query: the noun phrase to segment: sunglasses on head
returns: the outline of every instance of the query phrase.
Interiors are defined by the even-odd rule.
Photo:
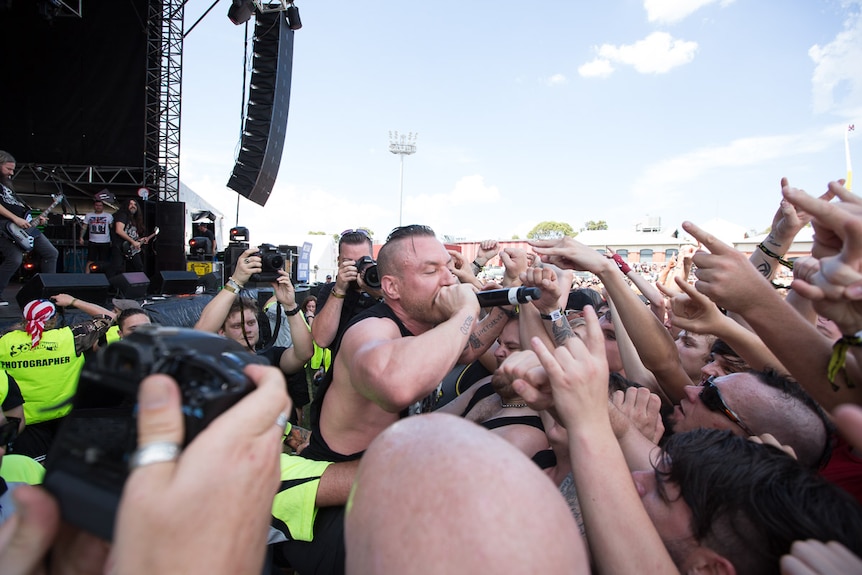
[[[749,435],[756,435],[741,419],[733,410],[728,407],[714,381],[716,376],[710,376],[703,385],[699,396],[704,405],[711,411],[722,414],[745,431]]]
[[[370,237],[367,231],[368,230],[360,229],[348,229],[341,232],[340,237],[344,237],[345,235],[352,234],[360,234],[367,237]]]
[[[8,417],[6,423],[0,425],[0,446],[6,447],[16,439],[18,435],[20,423],[20,418]]]

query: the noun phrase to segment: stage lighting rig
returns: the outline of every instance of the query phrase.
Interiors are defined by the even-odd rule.
[[[236,25],[240,25],[246,23],[254,13],[255,9],[255,3],[251,0],[233,0],[228,12],[228,18]]]

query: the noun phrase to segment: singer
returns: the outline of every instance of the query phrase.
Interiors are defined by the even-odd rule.
[[[56,273],[58,251],[36,226],[44,224],[47,218],[41,216],[31,222],[29,217],[31,209],[14,191],[12,180],[16,166],[16,162],[13,156],[7,152],[0,150],[0,252],[4,258],[0,267],[0,306],[5,306],[9,304],[2,296],[12,277],[21,265],[24,252],[32,250],[40,264],[40,273]],[[28,242],[32,241],[32,249]]]
[[[436,398],[437,386],[454,364],[471,362],[489,348],[506,323],[504,310],[493,310],[482,322],[478,322],[479,306],[472,285],[458,284],[449,267],[451,257],[432,229],[421,225],[408,225],[394,229],[378,254],[378,266],[384,300],[357,316],[344,331],[338,354],[333,354],[332,366],[320,386],[313,408],[319,416],[312,419],[311,443],[302,451],[302,457],[310,460],[339,462],[359,459],[362,453],[380,432],[407,414],[430,409],[431,403],[426,398]],[[312,542],[292,540],[279,544],[277,552],[300,572],[342,572],[344,565],[343,507],[329,506],[317,509]],[[346,501],[351,481],[346,481],[342,497]],[[282,482],[299,478],[282,475]]]

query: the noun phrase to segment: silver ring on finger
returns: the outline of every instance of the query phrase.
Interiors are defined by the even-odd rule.
[[[160,441],[147,444],[140,447],[133,453],[129,463],[129,469],[131,470],[151,464],[175,461],[177,460],[182,450],[178,443],[166,441]]]
[[[249,258],[245,258],[244,261],[245,264],[249,264],[250,263],[250,259]]]

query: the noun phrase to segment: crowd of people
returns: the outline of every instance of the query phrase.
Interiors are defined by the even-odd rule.
[[[56,502],[14,465],[15,475],[7,478],[4,452],[32,460],[45,452],[75,390],[70,378],[85,360],[84,350],[128,335],[150,318],[127,302],[117,301],[112,311],[63,295],[25,307],[25,323],[0,339],[0,361],[9,382],[1,382],[0,444],[0,572],[14,574],[40,571],[222,573],[617,573],[862,574],[862,385],[862,200],[837,181],[816,198],[782,180],[780,203],[763,244],[747,256],[688,221],[681,226],[698,244],[683,247],[667,269],[645,269],[610,250],[598,251],[568,237],[531,241],[529,251],[483,241],[473,263],[443,245],[429,226],[409,225],[393,229],[376,255],[366,230],[346,230],[339,238],[337,275],[313,297],[300,302],[287,272],[279,273],[263,311],[279,344],[262,347],[257,305],[246,286],[263,267],[253,248],[241,254],[226,285],[204,308],[195,328],[230,338],[271,365],[244,368],[255,389],[183,447],[183,417],[178,382],[162,374],[141,381],[137,411],[138,443],[120,504],[112,543],[62,524]],[[537,287],[541,294],[531,302],[482,308],[477,291]],[[815,228],[813,252],[792,262],[784,258],[797,234],[808,224]],[[50,326],[55,307],[79,307],[92,318],[64,329]],[[504,271],[499,281],[484,281],[483,268],[499,259]],[[790,289],[774,281],[780,270],[793,271]],[[69,362],[47,361],[61,347]],[[103,338],[116,316],[116,335]],[[591,276],[590,288],[579,283],[584,271]]]

